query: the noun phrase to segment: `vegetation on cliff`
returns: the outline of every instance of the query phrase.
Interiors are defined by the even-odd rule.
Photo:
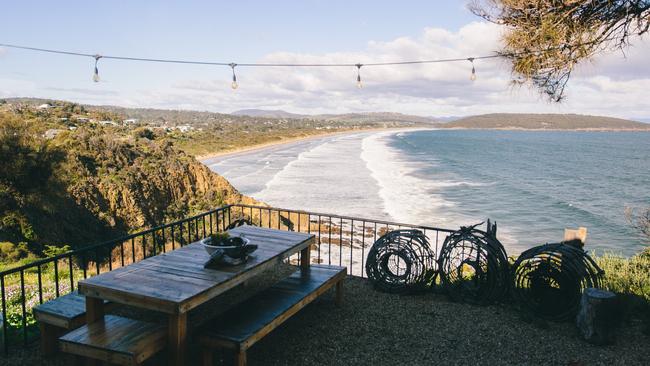
[[[110,239],[138,229],[159,224],[224,204],[238,202],[255,203],[253,199],[243,196],[224,179],[190,156],[174,147],[172,138],[145,129],[96,124],[78,124],[73,130],[69,130],[71,117],[59,117],[72,105],[66,104],[45,112],[32,108],[22,108],[0,112],[0,261],[15,264],[43,255],[49,250],[67,245],[74,248]],[[107,118],[107,115],[90,115],[95,119]],[[57,134],[49,134],[53,129]]]

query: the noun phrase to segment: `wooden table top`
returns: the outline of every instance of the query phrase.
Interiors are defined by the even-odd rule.
[[[184,313],[228,290],[314,243],[314,235],[310,234],[276,230],[251,226],[243,226],[228,231],[233,237],[243,233],[252,243],[258,245],[258,249],[251,255],[251,259],[242,265],[212,269],[203,268],[204,263],[209,259],[209,255],[200,243],[196,242],[173,251],[157,255],[127,266],[83,280],[79,282],[79,292],[84,295],[171,314],[179,314]]]

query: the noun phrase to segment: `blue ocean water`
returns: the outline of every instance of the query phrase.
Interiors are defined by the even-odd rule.
[[[644,245],[637,233],[625,222],[625,207],[650,207],[650,133],[641,132],[507,131],[481,130],[420,130],[358,134],[318,139],[205,162],[211,168],[224,176],[243,192],[276,206],[320,211],[452,228],[491,219],[499,223],[499,237],[511,254],[535,245],[562,240],[564,227],[588,227],[587,248],[600,252],[609,250],[629,256],[639,251]]]

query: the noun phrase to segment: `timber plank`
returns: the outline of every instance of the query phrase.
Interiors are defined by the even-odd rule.
[[[134,320],[112,315],[107,315],[103,319],[91,324],[85,325],[59,338],[60,347],[64,352],[122,365],[138,365],[165,347],[166,329],[161,325]]]
[[[270,229],[243,226],[230,231],[232,235],[244,235],[254,244],[258,244],[258,249],[244,265],[214,269],[203,267],[209,256],[200,243],[194,243],[170,252],[158,255],[119,269],[90,278],[80,282],[80,292],[122,303],[165,312],[172,314],[187,311],[241,283],[282,260],[310,246],[315,240],[313,235],[303,233],[287,232]]]
[[[297,271],[289,277],[247,300],[224,314],[204,327],[200,340],[204,345],[225,347],[237,350],[245,350],[251,346],[317,297],[343,279],[347,273],[345,267],[325,266],[315,265],[308,268]]]
[[[46,302],[35,307],[33,311],[37,321],[46,323],[58,327],[70,330],[75,328],[85,323],[85,297],[76,291]]]

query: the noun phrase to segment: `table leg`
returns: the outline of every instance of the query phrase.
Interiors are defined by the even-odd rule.
[[[93,323],[97,321],[103,320],[104,316],[104,300],[94,297],[86,296],[85,300],[86,308],[86,323],[89,324]],[[86,358],[85,362],[86,366],[97,366],[101,365],[101,361],[94,359]]]
[[[185,353],[187,345],[187,313],[180,314],[169,314],[168,331],[170,358],[170,365],[180,366],[185,364]]]
[[[85,299],[86,303],[86,321],[88,325],[104,318],[104,301],[98,298],[88,296],[87,295]]]
[[[300,261],[300,266],[302,269],[306,269],[310,267],[310,262],[311,245],[310,245],[305,248],[306,249],[301,250]]]

